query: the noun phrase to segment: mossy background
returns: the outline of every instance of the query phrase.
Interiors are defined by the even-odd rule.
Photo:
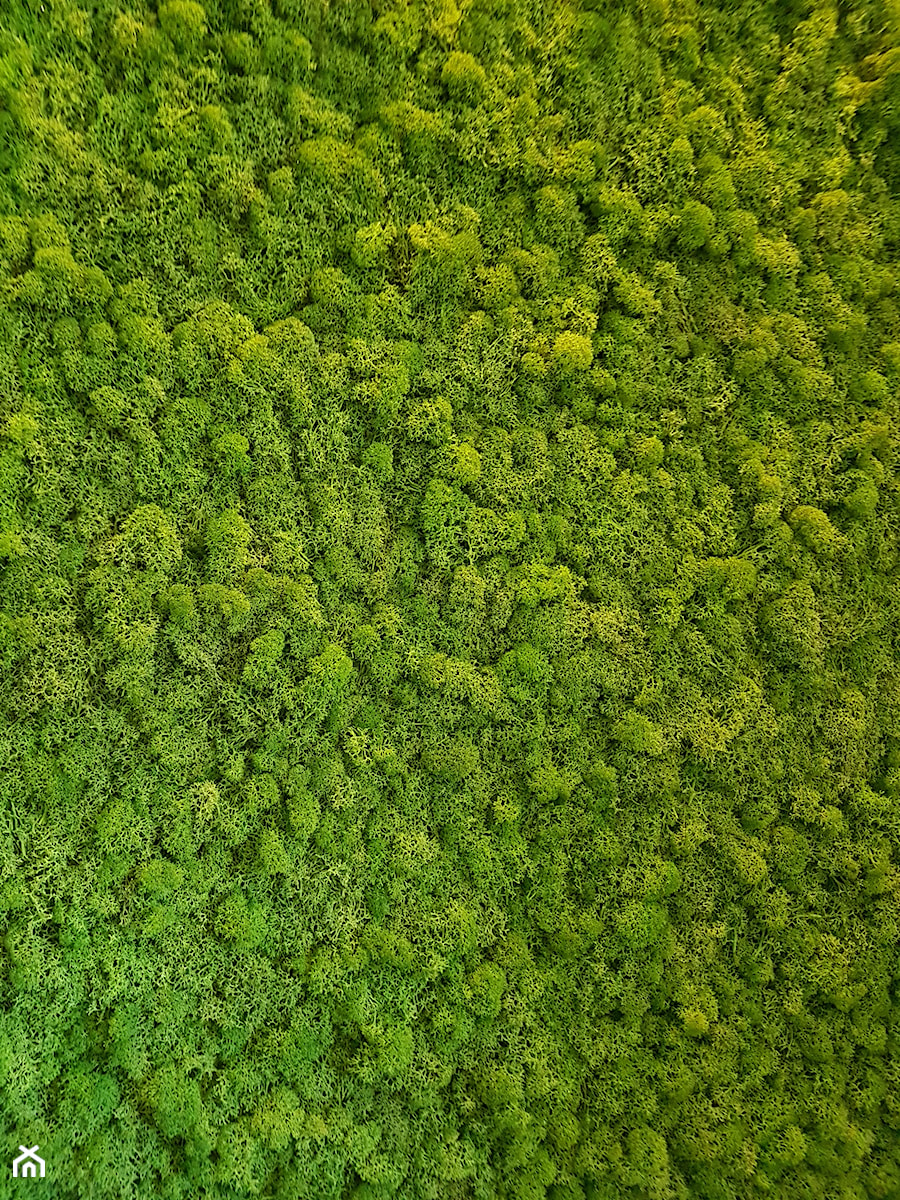
[[[6,0],[0,9],[0,1101],[3,1161],[39,1143],[49,1178],[25,1186],[0,1171],[0,1196],[219,1198],[398,1200],[890,1200],[900,1195],[900,493],[898,489],[900,16],[897,0],[634,0],[205,0],[134,1]]]

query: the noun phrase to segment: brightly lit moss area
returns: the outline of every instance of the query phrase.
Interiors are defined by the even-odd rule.
[[[897,0],[73,0],[4,0],[0,5],[0,1198],[39,1194],[61,1200],[893,1200],[900,1194],[900,9]],[[45,1180],[12,1178],[18,1147],[40,1147]]]

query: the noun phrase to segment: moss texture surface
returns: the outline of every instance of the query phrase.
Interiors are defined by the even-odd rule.
[[[900,405],[900,6],[896,0],[582,0],[101,0],[0,3],[0,1136],[0,1198],[25,1194],[8,1169],[20,1143],[42,1148],[45,1196],[79,1200],[896,1200],[900,1193]]]

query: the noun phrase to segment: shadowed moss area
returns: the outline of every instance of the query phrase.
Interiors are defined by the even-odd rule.
[[[22,1143],[47,1159],[45,1194],[65,1200],[890,1200],[900,1195],[900,407],[900,8],[896,0],[167,0],[5,0],[0,14],[0,986],[0,1198],[23,1194],[9,1167]]]

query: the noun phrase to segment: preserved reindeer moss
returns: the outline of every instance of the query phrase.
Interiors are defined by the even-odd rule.
[[[900,9],[881,0],[731,4],[720,0],[410,3],[388,0],[8,1],[0,17],[0,1149],[9,1165],[22,1144],[41,1147],[48,1195],[75,1200],[388,1200],[889,1200],[900,1195],[900,536],[898,242],[900,238]],[[20,1194],[6,1166],[0,1196]]]

